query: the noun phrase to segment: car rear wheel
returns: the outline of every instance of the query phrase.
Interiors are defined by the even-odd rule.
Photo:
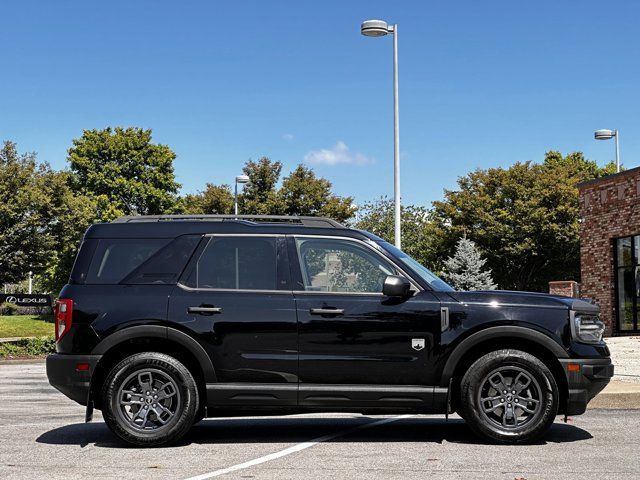
[[[102,393],[104,400],[103,417],[108,427],[123,441],[138,446],[158,446],[175,442],[189,430],[195,420],[199,402],[197,386],[193,377],[187,368],[173,357],[155,352],[146,352],[133,355],[124,359],[111,370],[104,384]]]
[[[558,411],[559,393],[556,381],[551,372],[543,362],[531,354],[517,350],[498,350],[485,355],[472,364],[462,379],[460,393],[461,415],[476,434],[490,441],[500,443],[529,443],[539,438],[550,428]]]

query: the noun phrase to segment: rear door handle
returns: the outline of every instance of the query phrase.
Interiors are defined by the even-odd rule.
[[[220,313],[222,313],[222,307],[204,306],[192,306],[187,309],[188,313],[193,314],[210,315]]]
[[[332,308],[311,308],[310,310],[310,314],[315,315],[343,315],[344,313],[344,309]]]

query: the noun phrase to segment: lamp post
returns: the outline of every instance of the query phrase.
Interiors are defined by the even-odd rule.
[[[235,177],[235,182],[234,205],[234,215],[238,216],[238,184],[245,184],[249,183],[250,179],[247,175],[239,175]]]
[[[602,129],[594,131],[594,138],[597,140],[608,140],[615,137],[616,168],[616,172],[620,172],[619,146],[619,134],[618,130]]]
[[[394,110],[394,230],[395,244],[397,248],[401,249],[401,207],[400,182],[399,112],[398,75],[398,28],[397,24],[390,25],[381,20],[366,20],[361,25],[361,34],[370,37],[377,37],[384,36],[390,33],[393,35],[393,88]]]

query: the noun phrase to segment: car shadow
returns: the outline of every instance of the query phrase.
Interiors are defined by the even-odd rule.
[[[366,425],[382,418],[361,416],[312,418],[291,416],[293,417],[233,418],[207,419],[194,426],[190,431],[176,446],[183,446],[191,444],[294,443],[305,442],[322,436],[334,434]],[[457,418],[446,421],[442,418],[412,417],[395,422],[359,430],[326,441],[331,443],[338,442],[407,442],[440,443],[445,442],[476,445],[485,443],[473,434],[463,420]],[[35,440],[39,443],[62,445],[78,445],[82,447],[90,444],[106,448],[129,448],[115,437],[102,422],[83,424],[74,424],[56,428],[42,434]],[[593,438],[590,433],[574,425],[556,422],[542,440],[536,443],[540,445],[581,441]]]

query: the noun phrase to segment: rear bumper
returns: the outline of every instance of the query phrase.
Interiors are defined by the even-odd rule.
[[[611,362],[611,358],[599,358],[597,359],[559,359],[567,376],[568,386],[568,394],[566,410],[566,415],[577,415],[585,412],[588,402],[604,389],[614,374],[614,367]],[[574,364],[578,364],[579,368],[573,367]],[[573,365],[570,370],[569,364]]]
[[[86,405],[90,389],[92,374],[102,355],[81,355],[51,354],[46,359],[46,368],[48,380],[51,385],[71,399],[82,405]],[[89,364],[88,370],[78,370],[78,364]]]

